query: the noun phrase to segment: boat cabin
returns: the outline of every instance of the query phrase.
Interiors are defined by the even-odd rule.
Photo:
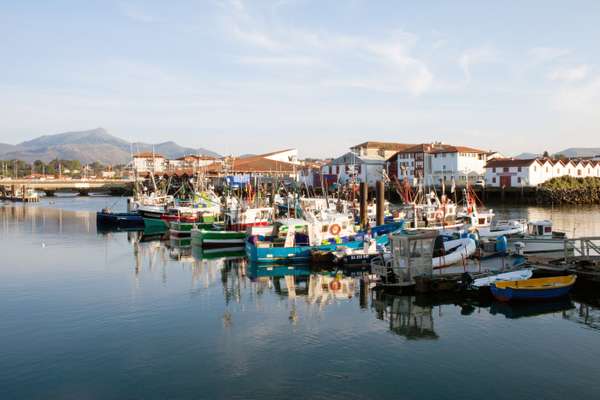
[[[428,230],[417,230],[419,231],[405,232],[392,235],[390,240],[392,257],[389,264],[374,264],[373,269],[374,273],[380,276],[384,284],[402,286],[406,286],[415,285],[415,277],[431,277],[433,272],[433,266],[432,259],[434,247],[434,242],[437,236],[436,232]]]
[[[548,220],[543,220],[539,221],[532,221],[527,224],[527,233],[529,236],[542,237],[551,237],[553,234],[552,221]]]

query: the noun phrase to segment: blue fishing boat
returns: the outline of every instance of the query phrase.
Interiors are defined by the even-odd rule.
[[[273,237],[265,238],[257,236],[250,237],[246,240],[245,245],[246,254],[250,262],[259,263],[309,263],[311,259],[311,253],[316,251],[325,252],[333,252],[342,246],[349,249],[357,249],[363,247],[365,243],[365,235],[362,233],[349,237],[343,237],[329,238],[326,243],[316,244],[311,244],[307,232],[299,229],[308,227],[307,225],[299,226],[296,220],[295,230],[286,230],[286,238]],[[399,230],[403,227],[402,223],[389,224],[385,227],[377,230],[378,237],[374,238],[377,246],[385,246],[389,240],[387,233],[393,232]]]
[[[136,213],[126,212],[128,213],[115,213],[108,209],[104,209],[96,213],[97,227],[101,229],[104,228],[118,228],[122,229],[129,228],[133,229],[137,228],[142,229],[144,228],[144,220],[142,216]]]
[[[538,300],[558,298],[567,295],[575,283],[576,279],[576,275],[567,275],[569,276],[550,277],[520,280],[494,282],[489,286],[494,297],[500,301],[523,300]]]

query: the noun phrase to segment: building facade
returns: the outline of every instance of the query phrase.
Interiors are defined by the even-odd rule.
[[[167,171],[167,161],[164,156],[155,153],[149,152],[142,152],[133,155],[133,162],[132,160],[134,170],[140,173],[145,173],[149,172],[160,173]]]
[[[486,165],[485,181],[487,186],[494,187],[534,187],[539,185],[550,179],[564,176],[568,176],[581,178],[588,177],[600,177],[600,162],[587,160],[556,160],[541,158],[534,159],[494,159],[489,161]]]
[[[398,179],[407,178],[411,184],[422,182],[428,185],[439,185],[444,181],[449,182],[454,180],[457,185],[464,185],[468,182],[473,183],[478,180],[483,180],[485,175],[485,168],[488,152],[483,150],[462,146],[456,146],[435,142],[415,145],[398,152],[388,159],[386,163],[389,175]]]
[[[414,145],[410,144],[389,142],[368,141],[363,143],[356,145],[350,148],[351,151],[357,155],[363,157],[381,157],[387,159],[399,151],[403,150]]]
[[[380,156],[358,156],[355,152],[351,151],[331,161],[321,168],[322,174],[329,183],[334,181],[343,184],[353,181],[357,183],[362,182],[366,182],[370,187],[374,187],[377,181],[383,179],[383,172],[385,163],[385,159]]]

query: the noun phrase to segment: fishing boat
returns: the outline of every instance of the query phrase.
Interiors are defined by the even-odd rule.
[[[465,190],[464,195],[466,204],[462,209],[458,211],[457,215],[459,219],[463,220],[465,226],[473,230],[477,230],[479,237],[484,238],[496,238],[502,236],[509,237],[523,234],[527,228],[527,222],[519,219],[501,220],[494,220],[495,215],[492,209],[480,209],[476,203],[481,203],[469,185]]]
[[[526,233],[509,239],[508,244],[510,249],[516,252],[520,252],[526,255],[533,255],[547,257],[553,257],[564,256],[566,236],[565,233],[554,231],[552,221],[548,220],[542,220],[540,221],[533,221],[528,223]]]
[[[106,208],[96,213],[96,224],[99,229],[111,227],[118,228],[138,228],[143,229],[144,225],[144,220],[142,216],[136,213],[129,212],[125,213],[116,213],[107,208]]]
[[[191,234],[194,229],[198,230],[211,231],[221,231],[223,228],[222,224],[219,224],[211,222],[193,222],[177,221],[173,221],[168,223],[169,227],[170,236],[177,237],[191,237]]]
[[[572,288],[576,280],[576,275],[565,276],[538,278],[523,280],[501,281],[492,283],[490,287],[493,296],[500,301],[523,300],[539,300],[556,298],[566,296]]]
[[[268,237],[251,236],[245,242],[246,255],[251,262],[264,263],[308,263],[311,259],[311,252],[318,251],[333,252],[342,246],[351,249],[358,249],[365,246],[365,238],[363,234],[358,235],[349,230],[347,220],[339,225],[335,224],[329,225],[320,221],[311,221],[296,219],[279,220],[275,225],[272,236]],[[388,241],[388,236],[383,234],[375,238],[375,245],[384,246]]]

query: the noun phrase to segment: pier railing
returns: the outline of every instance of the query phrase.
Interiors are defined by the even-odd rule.
[[[566,239],[564,245],[564,257],[567,262],[577,259],[577,260],[586,259],[591,260],[600,258],[600,236],[596,236],[594,237],[583,237],[571,239]]]

